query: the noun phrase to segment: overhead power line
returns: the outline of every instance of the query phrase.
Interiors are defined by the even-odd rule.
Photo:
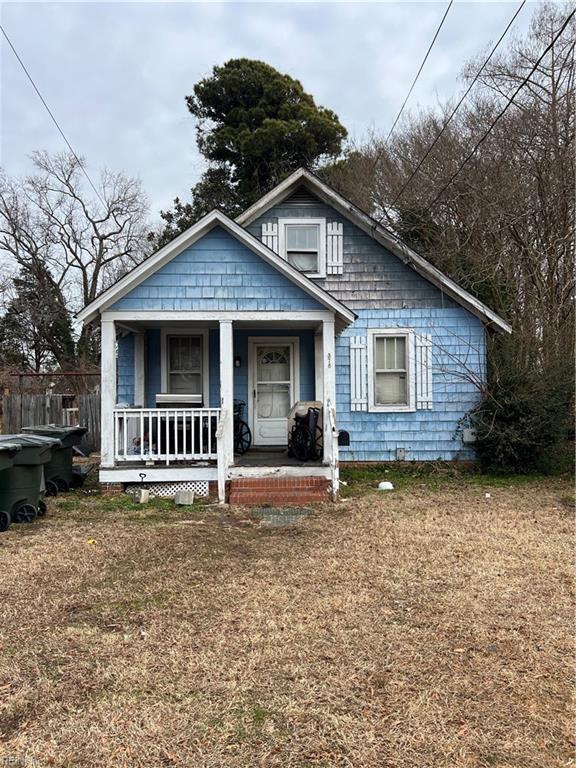
[[[528,0],[523,0],[515,12],[498,40],[494,46],[462,96],[454,108],[438,134],[412,172],[410,176],[394,199],[391,205],[394,206],[407,188],[435,146],[442,136],[458,110],[467,97],[479,78],[485,68],[488,64],[512,25]]]
[[[530,79],[539,66],[542,61],[553,47],[576,13],[575,8],[568,16],[550,43],[541,54],[529,72],[516,89],[510,98],[509,96],[505,105],[494,119],[487,130],[478,141],[459,166],[426,209],[428,211],[433,207],[440,198],[446,189],[450,186],[492,131],[498,122],[514,102],[514,100],[523,87],[530,82]]]
[[[0,30],[4,36],[19,63],[41,101],[64,141],[83,172],[92,189],[104,207],[106,209],[106,203],[95,185],[92,181],[83,163],[78,156],[72,146],[40,91],[23,61],[2,25],[0,23]]]
[[[450,1],[439,24],[413,81],[397,115],[392,125],[374,162],[374,167],[376,166],[402,114],[424,67],[431,51],[442,28],[445,20],[453,3],[453,0]]]

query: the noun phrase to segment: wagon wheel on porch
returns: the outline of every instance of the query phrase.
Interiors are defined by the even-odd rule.
[[[243,454],[250,448],[252,437],[251,431],[248,425],[245,421],[240,420],[236,422],[235,426],[234,443],[234,448],[237,453]]]

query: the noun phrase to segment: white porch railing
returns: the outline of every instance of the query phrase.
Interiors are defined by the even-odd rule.
[[[217,446],[217,435],[221,412],[219,408],[114,408],[114,456],[116,462],[163,462],[167,465],[172,461],[216,460],[218,455]]]

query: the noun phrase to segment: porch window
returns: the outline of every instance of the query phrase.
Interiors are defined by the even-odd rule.
[[[412,330],[387,330],[381,331],[373,330],[369,332],[368,366],[370,378],[369,385],[369,409],[377,411],[399,411],[414,410],[414,391],[413,372],[411,362],[414,358],[413,349],[414,340]]]
[[[202,349],[202,336],[193,336],[176,335],[167,337],[168,349],[168,389],[171,394],[202,394],[203,390]]]
[[[325,221],[320,219],[279,219],[280,241],[280,253],[292,266],[310,276],[315,277],[325,277],[325,242],[326,238]]]

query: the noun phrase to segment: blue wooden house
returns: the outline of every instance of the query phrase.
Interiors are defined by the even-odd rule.
[[[310,172],[299,169],[234,221],[216,209],[122,278],[79,313],[83,323],[100,323],[102,344],[101,483],[119,486],[142,480],[162,493],[189,487],[201,495],[213,489],[223,501],[308,500],[338,493],[339,463],[474,459],[473,433],[465,427],[466,416],[477,403],[486,377],[486,335],[490,330],[511,332],[505,321]],[[298,461],[286,453],[290,417],[297,406],[305,413],[310,402],[319,406],[320,453],[316,461]],[[252,448],[242,455],[235,451],[235,401],[243,404],[243,418],[252,433]]]

